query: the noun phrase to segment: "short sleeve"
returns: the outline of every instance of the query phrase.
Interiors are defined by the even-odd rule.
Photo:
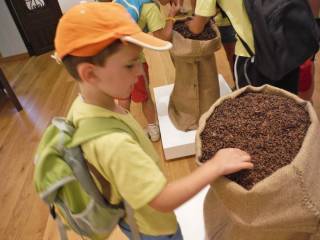
[[[216,11],[216,0],[197,0],[196,3],[195,14],[199,16],[208,17],[210,17],[214,15]]]
[[[127,133],[117,133],[112,136],[104,137],[105,141],[102,139],[99,140],[100,143],[97,149],[102,157],[100,163],[105,172],[108,172],[111,182],[120,194],[130,205],[134,209],[138,209],[147,204],[160,193],[165,186],[167,181],[164,175],[154,160],[148,155],[144,151],[138,143]]]
[[[154,32],[164,28],[165,26],[166,25],[164,16],[161,14],[160,10],[157,5],[153,3],[148,3],[150,4],[144,4],[142,8],[141,15],[145,20],[148,31],[149,32]]]

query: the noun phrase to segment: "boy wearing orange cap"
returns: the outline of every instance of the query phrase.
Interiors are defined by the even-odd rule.
[[[69,111],[68,118],[76,127],[81,127],[82,120],[90,118],[111,118],[120,124],[125,125],[130,129],[130,133],[114,127],[106,134],[82,144],[82,149],[85,157],[111,185],[111,195],[110,202],[116,204],[124,200],[134,209],[134,218],[137,224],[142,240],[182,240],[182,235],[172,210],[192,197],[205,186],[220,176],[246,168],[252,168],[249,155],[238,149],[222,149],[209,161],[188,176],[176,181],[168,183],[164,175],[160,169],[159,158],[150,141],[145,135],[143,130],[128,111],[115,103],[114,98],[124,99],[130,96],[133,86],[142,71],[139,56],[143,47],[158,50],[166,50],[170,48],[171,44],[144,33],[132,20],[126,10],[120,5],[113,3],[85,3],[76,6],[69,10],[61,19],[57,28],[55,41],[56,55],[64,64],[71,75],[78,81],[80,92]],[[119,224],[124,233],[131,239],[130,230],[125,219]]]

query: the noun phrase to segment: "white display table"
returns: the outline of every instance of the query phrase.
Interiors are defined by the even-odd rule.
[[[184,240],[205,240],[205,229],[204,225],[203,206],[204,200],[207,193],[209,189],[209,185],[201,191],[191,199],[182,205],[174,211],[177,217],[177,219],[181,228],[182,233]]]
[[[172,123],[169,117],[168,112],[168,106],[171,93],[173,89],[173,84],[170,84],[154,88],[154,93],[156,106],[158,117],[162,143],[165,159],[168,160],[196,154],[195,153],[195,130],[186,132],[176,129]],[[230,88],[224,79],[223,76],[219,74],[220,97],[232,92]]]

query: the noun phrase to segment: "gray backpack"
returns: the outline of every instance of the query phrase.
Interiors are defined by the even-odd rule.
[[[56,221],[59,227],[60,236],[61,240],[67,240],[66,228],[71,229],[81,236],[96,240],[105,239],[110,235],[119,222],[127,214],[130,227],[132,231],[132,239],[136,240],[140,239],[137,227],[134,220],[132,210],[126,202],[115,205],[109,203],[110,195],[110,185],[97,169],[84,158],[82,153],[81,144],[103,135],[108,134],[116,128],[126,132],[135,137],[134,133],[130,129],[125,123],[119,124],[119,120],[111,118],[90,118],[82,120],[79,128],[75,128],[72,123],[63,118],[54,118],[51,125],[47,128],[41,140],[36,154],[34,180],[36,190],[40,196],[49,206],[51,215]],[[94,181],[93,176],[99,183],[102,189],[102,194],[98,189]],[[61,217],[65,220],[63,225]]]

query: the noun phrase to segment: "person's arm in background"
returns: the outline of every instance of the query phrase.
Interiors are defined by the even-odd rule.
[[[194,10],[195,15],[192,20],[187,22],[188,27],[191,32],[195,34],[199,34],[203,31],[206,24],[210,19],[212,17],[217,14],[217,9],[216,5],[218,0],[192,0],[192,6]]]
[[[178,2],[171,2],[170,5],[171,5],[169,13],[167,18],[166,21],[165,27],[156,31],[152,32],[153,35],[163,40],[170,41],[171,41],[172,35],[173,26],[175,21],[174,22],[174,18],[181,8],[180,1],[176,1]],[[165,3],[160,1],[161,5],[163,3]]]
[[[233,173],[243,169],[252,169],[253,166],[250,155],[240,149],[232,148],[219,150],[213,157],[189,175],[178,180],[168,183],[162,190],[148,205],[161,212],[168,212],[173,210],[191,198],[207,185],[211,183],[221,176]]]
[[[195,34],[199,34],[203,31],[206,24],[209,20],[210,19],[209,17],[197,16],[197,15],[193,17],[192,20],[191,20],[187,22],[186,23],[190,31]]]
[[[196,0],[190,0],[191,7],[192,9],[192,13],[196,12],[195,11],[196,4]]]

